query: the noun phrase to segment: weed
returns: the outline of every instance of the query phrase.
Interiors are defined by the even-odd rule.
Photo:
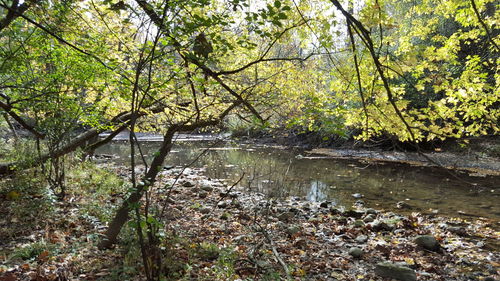
[[[56,246],[53,244],[46,243],[43,239],[42,241],[36,242],[22,246],[23,247],[15,249],[13,252],[9,257],[10,260],[21,260],[28,261],[33,260],[40,256],[44,251],[53,252],[57,250]]]

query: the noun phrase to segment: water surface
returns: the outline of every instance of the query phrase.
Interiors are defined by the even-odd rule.
[[[338,206],[350,206],[360,199],[366,206],[380,209],[395,210],[397,202],[404,201],[412,207],[409,211],[416,211],[426,213],[434,211],[446,216],[480,216],[498,220],[500,216],[500,191],[498,187],[498,177],[469,177],[465,174],[460,175],[461,179],[457,179],[445,171],[435,168],[410,166],[405,164],[371,163],[345,160],[302,157],[301,152],[292,150],[244,145],[229,145],[225,143],[201,142],[176,142],[164,165],[169,166],[183,166],[199,157],[192,167],[204,167],[209,177],[226,180],[227,184],[235,183],[243,174],[243,179],[239,185],[251,191],[261,192],[273,197],[297,196],[312,201],[329,201]],[[129,144],[125,142],[113,142],[98,149],[95,153],[116,155],[115,161],[128,165]],[[147,159],[150,159],[159,146],[159,142],[141,142],[141,148]],[[357,193],[363,195],[361,199],[352,197]]]

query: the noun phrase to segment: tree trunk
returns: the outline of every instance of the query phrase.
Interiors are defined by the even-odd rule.
[[[131,210],[131,206],[138,204],[145,190],[153,184],[159,172],[161,171],[164,160],[170,151],[172,146],[172,141],[177,128],[176,126],[172,126],[168,130],[164,137],[163,141],[158,153],[154,158],[148,170],[142,183],[137,185],[137,187],[133,193],[124,201],[119,209],[118,209],[105,234],[105,238],[99,243],[98,247],[102,249],[109,248],[116,243],[117,238],[123,226],[127,221],[129,217],[129,211]]]

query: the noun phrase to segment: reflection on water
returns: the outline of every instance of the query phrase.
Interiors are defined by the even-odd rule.
[[[500,218],[500,205],[493,202],[499,202],[500,192],[498,188],[498,178],[467,178],[467,181],[475,182],[478,186],[472,186],[451,176],[446,172],[428,168],[389,164],[371,164],[354,161],[327,159],[311,159],[296,157],[298,153],[288,150],[242,146],[234,147],[196,142],[198,143],[176,143],[165,164],[171,166],[186,165],[205,152],[193,166],[198,167],[205,167],[208,175],[213,178],[226,179],[230,185],[243,176],[243,180],[238,184],[249,190],[267,194],[272,197],[298,196],[313,201],[330,201],[337,205],[349,206],[359,199],[353,198],[352,194],[361,193],[366,206],[375,208],[394,209],[397,202],[404,201],[413,207],[411,211],[427,212],[438,209],[441,214],[456,216],[461,212],[496,219]],[[113,154],[119,157],[115,161],[127,164],[129,145],[123,142],[114,142],[99,149],[96,153]],[[145,142],[140,145],[147,159],[151,159],[159,144]],[[212,146],[210,150],[205,149]]]
[[[319,202],[328,200],[327,189],[328,188],[327,184],[322,182],[318,180],[311,181],[310,188],[310,189],[306,197],[307,200],[312,201]]]

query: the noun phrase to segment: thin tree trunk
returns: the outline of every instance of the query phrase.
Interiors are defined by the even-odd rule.
[[[142,183],[138,184],[133,193],[124,201],[119,209],[118,209],[114,218],[109,225],[108,229],[105,234],[105,238],[98,245],[100,249],[108,248],[115,244],[122,227],[126,223],[129,218],[129,212],[134,205],[138,204],[143,194],[143,192],[153,184],[157,175],[161,170],[164,160],[170,151],[172,146],[172,141],[176,130],[176,126],[171,126],[165,135],[158,154],[154,158],[144,178]]]
[[[14,126],[10,121],[8,116],[7,113],[4,113],[3,115],[9,127],[13,134],[14,138],[16,142],[18,141],[19,137],[16,130]]]

